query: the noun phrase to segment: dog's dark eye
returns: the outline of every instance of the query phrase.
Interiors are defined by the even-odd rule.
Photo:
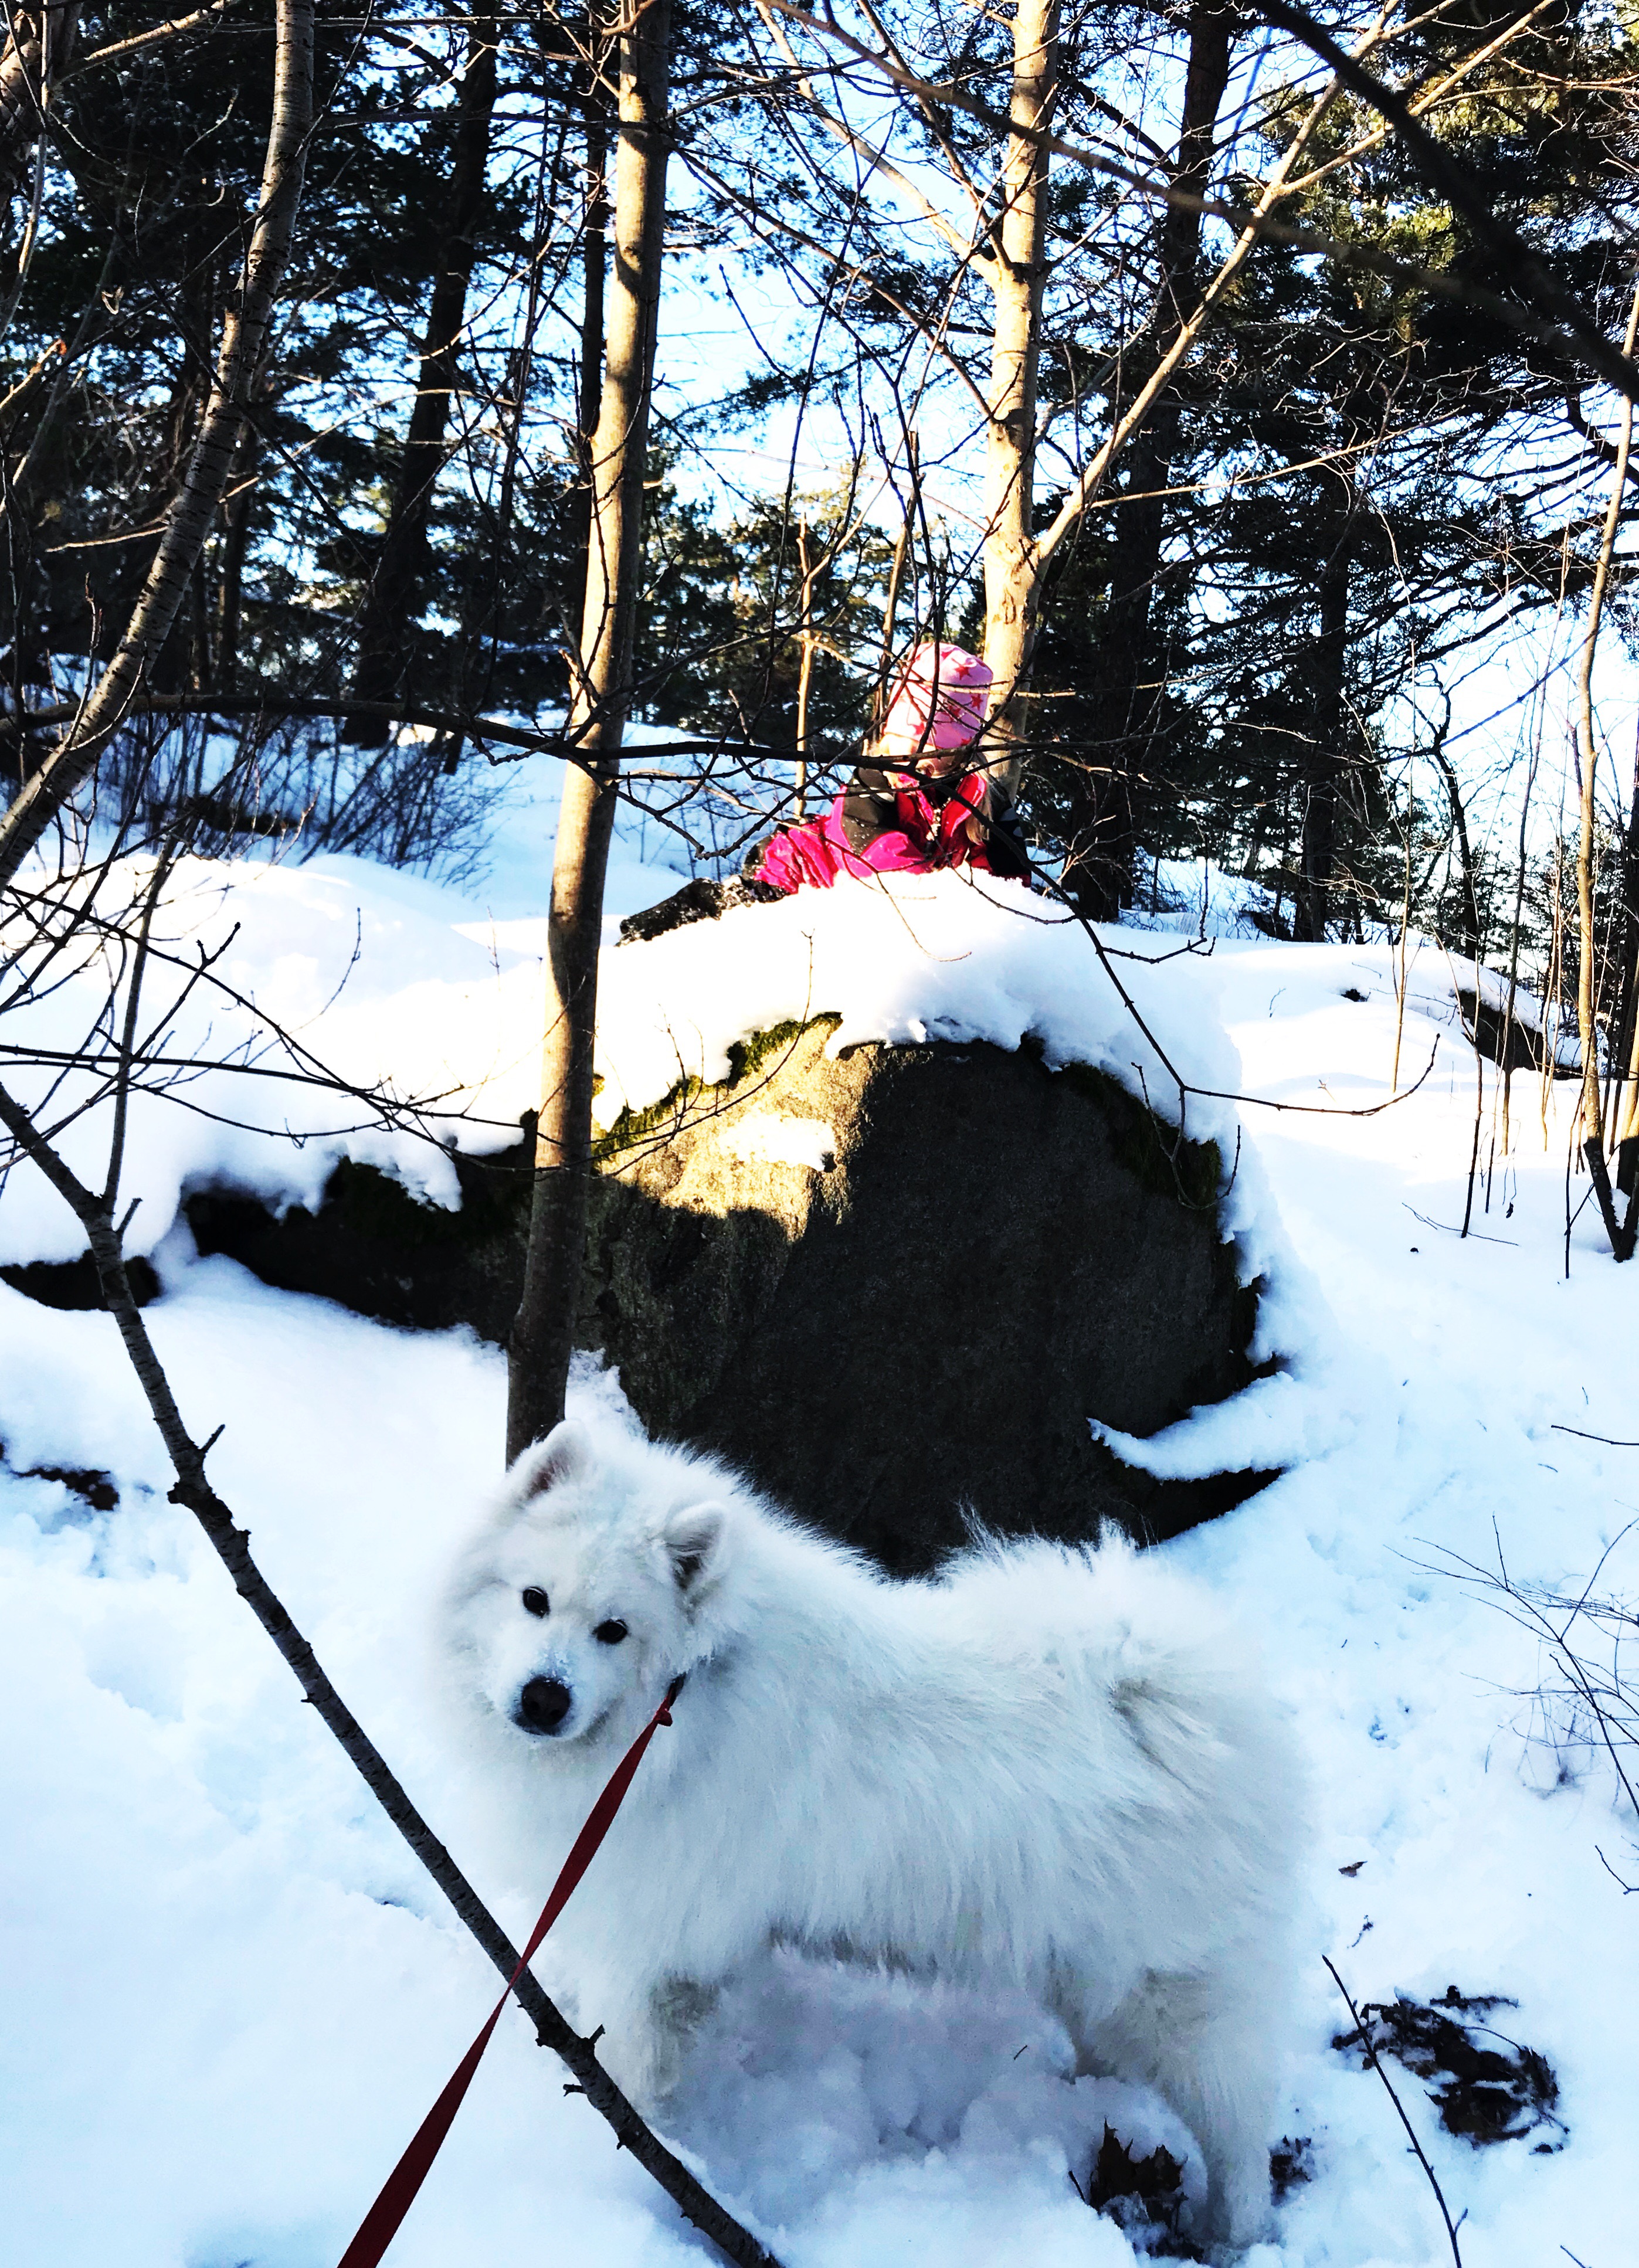
[[[537,1617],[546,1617],[550,1609],[550,1602],[547,1593],[539,1587],[531,1586],[524,1588],[521,1594],[521,1602],[528,1612]]]
[[[607,1646],[615,1646],[622,1642],[628,1635],[628,1628],[622,1621],[612,1619],[594,1628],[593,1634],[596,1640]]]

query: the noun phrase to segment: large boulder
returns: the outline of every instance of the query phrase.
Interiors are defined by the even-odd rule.
[[[1129,1471],[1090,1438],[1089,1418],[1143,1435],[1246,1383],[1256,1300],[1218,1223],[1222,1161],[1214,1146],[1185,1142],[1106,1074],[981,1043],[825,1049],[837,1021],[826,1016],[739,1048],[724,1086],[686,1084],[656,1109],[621,1117],[602,1142],[593,1201],[579,1344],[602,1351],[650,1430],[722,1450],[794,1511],[903,1573],[927,1568],[965,1537],[968,1523],[1080,1538],[1111,1517],[1144,1539],[1172,1534],[1248,1495],[1264,1475],[1163,1484]],[[504,1339],[520,1290],[530,1158],[523,1145],[498,1159],[459,1160],[464,1205],[454,1214],[423,1205],[367,1167],[341,1167],[318,1214],[271,1215],[228,1192],[196,1195],[188,1209],[201,1248],[231,1251],[271,1281],[325,1293],[394,1322],[435,1326],[461,1322]]]

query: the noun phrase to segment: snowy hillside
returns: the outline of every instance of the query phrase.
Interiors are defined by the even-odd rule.
[[[1233,1211],[1248,1263],[1271,1276],[1263,1333],[1278,1375],[1126,1454],[1174,1476],[1281,1461],[1285,1476],[1232,1515],[1163,1548],[1229,1597],[1261,1641],[1311,1756],[1319,1820],[1303,1927],[1303,2014],[1279,2132],[1310,2144],[1259,2268],[1418,2268],[1451,2257],[1433,2198],[1378,2081],[1329,2046],[1348,2019],[1321,1961],[1329,1954],[1357,1999],[1505,1994],[1489,2021],[1553,2066],[1557,2124],[1482,2149],[1445,2132],[1421,2083],[1391,2066],[1456,2216],[1467,2268],[1625,2259],[1639,2202],[1629,2078],[1639,1924],[1611,1873],[1639,1880],[1607,1762],[1542,1740],[1535,1646],[1439,1568],[1505,1557],[1515,1580],[1575,1587],[1639,1508],[1639,1452],[1584,1437],[1632,1438],[1635,1270],[1613,1267],[1586,1211],[1566,1234],[1567,1088],[1515,1074],[1513,1156],[1497,1159],[1461,1238],[1476,1085],[1442,957],[1414,957],[1399,1042],[1405,1100],[1371,1117],[1337,1116],[1387,1101],[1399,1020],[1389,951],[1236,939],[1182,954],[1178,937],[1112,930],[1108,945],[1169,960],[1116,962],[1165,1055],[1194,1083],[1298,1108],[1247,1108]],[[328,2268],[488,2007],[492,1979],[310,1713],[185,1513],[107,1317],[44,1309],[0,1285],[4,1714],[4,2216],[11,2257],[46,2268]],[[156,1098],[139,1112],[126,1188],[166,1289],[148,1319],[195,1433],[225,1425],[210,1471],[331,1674],[459,1857],[472,1836],[465,1761],[444,1733],[425,1643],[429,1595],[500,1454],[505,1366],[469,1336],[396,1333],[195,1256],[174,1209],[188,1182],[223,1174],[284,1200],[313,1195],[340,1153],[375,1156],[446,1202],[454,1175],[417,1128],[492,1147],[532,1100],[540,932],[514,897],[470,902],[347,861],[181,877],[174,937],[225,933],[240,1005],[189,1003],[176,1051],[270,1064],[269,1017],[359,1082],[389,1072],[415,1109],[401,1132],[358,1134],[320,1091],[212,1071],[183,1093],[260,1132]],[[1164,2137],[1166,2113],[1064,2073],[1065,2042],[1041,2011],[785,1961],[749,1979],[712,2019],[677,2110],[675,2139],[794,2268],[1065,2268],[1129,2260],[1127,2240],[1076,2196],[1108,2115]],[[848,1036],[977,1035],[1104,1063],[1173,1116],[1178,1097],[1080,934],[1002,888],[985,901],[948,878],[749,911],[606,961],[605,1102],[653,1101],[683,1070],[715,1075],[733,1039],[787,1016],[832,1011]],[[700,2261],[705,2250],[510,2018],[390,2258],[395,2264]],[[0,1260],[70,1257],[81,1239],[44,1185],[19,1170],[0,1200]],[[472,1868],[507,1927],[521,1933],[547,1886],[498,1879]],[[41,1049],[87,1020],[70,984],[33,1014]],[[1188,1125],[1234,1146],[1229,1106],[1192,1096]],[[56,1473],[110,1475],[120,1503],[105,1512]],[[628,871],[621,910],[669,885]],[[1605,1582],[1635,1587],[1624,1546]]]

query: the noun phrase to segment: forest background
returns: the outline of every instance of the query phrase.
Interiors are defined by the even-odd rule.
[[[1299,940],[1425,929],[1455,953],[1575,1004],[1585,1082],[1581,1142],[1615,1251],[1632,1245],[1604,1182],[1606,1146],[1632,1194],[1639,934],[1639,774],[1604,735],[1621,701],[1635,291],[1634,26],[1622,5],[1457,0],[1325,22],[1296,6],[968,4],[810,11],[787,0],[469,12],[216,0],[177,19],[55,0],[12,11],[0,65],[1,606],[5,620],[0,886],[50,839],[94,863],[132,851],[346,850],[457,877],[475,861],[504,763],[563,763],[530,1274],[514,1341],[550,1384],[510,1428],[515,1452],[560,1410],[587,1178],[601,884],[617,803],[637,802],[687,869],[720,873],[845,778],[908,646],[932,637],[981,648],[997,678],[984,759],[1019,800],[1044,885],[1075,919],[1108,921],[1156,897],[1165,859],[1203,859],[1263,887],[1254,918]],[[18,997],[33,997],[81,914],[72,890],[53,916],[28,912]]]
[[[1412,918],[1466,951],[1506,957],[1517,922],[1541,975],[1574,880],[1573,677],[1615,454],[1613,399],[1510,260],[1349,88],[1314,116],[1327,70],[1291,31],[1232,7],[933,8],[811,18],[788,7],[693,9],[677,0],[668,26],[669,171],[630,715],[671,732],[622,792],[646,800],[696,861],[732,856],[846,774],[892,649],[939,632],[994,652],[1009,600],[1029,626],[1015,718],[1030,831],[1089,912],[1113,917],[1170,857],[1202,857],[1269,886],[1274,919],[1303,936]],[[164,720],[125,708],[100,792],[129,825],[185,822],[203,848],[267,835],[452,872],[471,849],[498,758],[484,718],[555,727],[570,704],[583,622],[591,460],[603,360],[621,45],[616,19],[543,8],[506,14],[320,9],[299,207],[222,482],[163,641],[143,653],[142,693],[170,697]],[[13,11],[0,90],[4,158],[5,772],[15,789],[121,644],[196,447],[250,228],[276,89],[268,11],[225,1],[169,25],[121,4]],[[1607,335],[1621,335],[1633,274],[1633,24],[1623,7],[1494,9],[1473,0],[1339,28],[1457,160],[1486,210],[1532,247]],[[1632,955],[1619,917],[1633,804],[1625,748],[1598,789],[1600,1013]],[[1118,452],[1108,449],[1285,156],[1287,176],[1267,225]],[[999,131],[1024,99],[1054,150]],[[1624,632],[1622,520],[1609,608]],[[1554,980],[1575,988],[1574,937]]]

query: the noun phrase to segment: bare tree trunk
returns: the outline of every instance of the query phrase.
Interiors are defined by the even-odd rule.
[[[523,1295],[511,1336],[506,1454],[509,1462],[561,1418],[573,1340],[592,1170],[592,1111],[597,975],[604,878],[615,813],[620,746],[631,694],[641,548],[643,490],[662,262],[668,132],[669,0],[655,0],[621,31],[614,210],[615,257],[609,298],[603,379],[592,465],[592,529],[579,668],[570,723],[581,762],[565,769],[550,917],[543,1099],[537,1130],[534,1193]]]
[[[1636,741],[1632,787],[1622,850],[1620,930],[1615,952],[1621,976],[1617,1005],[1612,1027],[1611,1058],[1614,1074],[1614,1090],[1609,1108],[1609,1145],[1619,1151],[1623,1144],[1623,1130],[1633,1115],[1630,1066],[1635,1039],[1635,1007],[1639,1003],[1639,745]],[[1618,1185],[1626,1195],[1633,1189],[1632,1153],[1629,1148],[1619,1166]]]
[[[1478,903],[1476,874],[1464,802],[1454,769],[1444,752],[1443,741],[1450,725],[1449,702],[1445,723],[1436,735],[1430,752],[1442,776],[1458,846],[1461,881],[1461,931],[1456,941],[1466,956],[1478,962],[1480,947],[1480,919]]]
[[[11,30],[0,56],[0,205],[8,206],[24,185],[29,158],[42,133],[44,118],[54,85],[72,61],[80,15],[80,0],[46,0],[45,6],[16,7],[11,14]]]
[[[243,573],[255,494],[255,479],[261,454],[261,436],[247,419],[236,452],[224,507],[225,526],[218,588],[217,641],[217,687],[225,693],[233,692],[237,683],[242,617]]]
[[[1028,668],[1041,579],[1055,551],[1075,531],[1113,463],[1133,434],[1140,430],[1175,372],[1260,239],[1263,220],[1287,195],[1286,182],[1338,95],[1340,82],[1334,76],[1322,90],[1287,148],[1268,174],[1247,224],[1186,321],[1182,322],[1149,377],[1102,445],[1077,473],[1049,526],[1026,544],[1032,512],[1023,504],[1023,472],[1008,493],[1015,515],[1007,533],[1006,552],[1027,569],[1029,577],[1010,609],[999,596],[999,609],[1009,613],[993,645],[989,625],[991,543],[987,540],[986,653],[1002,690],[992,704],[1003,748],[1018,746],[1017,690],[1023,671]],[[997,496],[992,495],[986,516],[1000,559],[1003,549]],[[999,770],[1010,792],[1016,786],[1021,759],[1015,755]],[[1355,55],[1369,53],[1383,36],[1381,23],[1357,42]],[[1036,147],[1014,136],[1008,148],[1037,158]],[[1027,52],[1027,37],[1015,22],[1015,55]],[[1027,362],[1032,387],[1038,357],[1038,342]],[[988,429],[993,444],[999,439],[998,419],[993,412]],[[1014,112],[1020,126],[1028,122],[1022,110]]]
[[[445,435],[457,378],[458,349],[464,326],[490,151],[491,122],[497,91],[497,18],[478,14],[470,22],[461,89],[448,215],[424,335],[417,390],[382,547],[363,605],[352,690],[355,700],[389,702],[403,688],[407,634],[417,584],[425,564],[427,526],[433,489],[446,461]],[[348,738],[362,745],[378,745],[389,736],[386,721],[351,726]]]
[[[189,588],[195,567],[229,481],[278,284],[288,257],[301,190],[313,94],[314,0],[277,0],[273,105],[260,195],[237,290],[228,298],[212,386],[185,481],[167,512],[155,557],[114,655],[75,721],[0,821],[0,888],[10,883],[33,844],[88,776],[144,684]]]
[[[796,761],[794,812],[799,823],[806,818],[808,775],[808,718],[816,644],[813,629],[813,606],[816,578],[821,563],[810,550],[810,534],[806,519],[799,523],[798,545],[800,583],[799,639],[800,662],[795,726]]]
[[[1621,1256],[1631,1256],[1639,1236],[1639,1023],[1635,1024],[1627,1057],[1626,1108],[1620,1107],[1615,1127],[1615,1140],[1618,1165],[1617,1185],[1628,1201],[1622,1228],[1624,1252]]]
[[[1561,788],[1558,828],[1554,838],[1552,874],[1552,911],[1548,966],[1542,995],[1546,1019],[1551,1005],[1554,1020],[1551,1035],[1546,1029],[1538,1086],[1539,1129],[1545,1156],[1549,1147],[1548,1119],[1558,1057],[1558,1042],[1564,1031],[1564,946],[1565,924],[1563,792]]]
[[[1523,903],[1527,872],[1527,836],[1531,800],[1539,759],[1539,725],[1538,745],[1533,746],[1520,814],[1516,895],[1510,932],[1510,972],[1501,1042],[1502,1072],[1501,1110],[1501,1147],[1505,1159],[1510,1154],[1512,1063],[1511,1040],[1517,996]],[[1539,1035],[1546,1057],[1547,1039],[1547,992],[1543,992],[1544,1013]]]
[[[1143,766],[1159,691],[1145,683],[1152,598],[1163,547],[1166,490],[1179,431],[1181,404],[1170,386],[1156,397],[1148,417],[1129,441],[1126,498],[1117,510],[1114,557],[1099,640],[1096,707],[1109,726],[1098,771],[1084,771],[1072,785],[1072,848],[1065,870],[1065,883],[1089,917],[1112,921],[1129,900],[1134,839],[1133,782]],[[1197,197],[1208,188],[1217,116],[1229,75],[1237,13],[1213,0],[1199,0],[1191,15],[1191,40],[1173,182]],[[1159,232],[1159,276],[1148,355],[1127,359],[1140,384],[1177,340],[1197,305],[1201,217],[1197,211],[1165,206]]]
[[[1583,1080],[1583,1147],[1613,1252],[1621,1261],[1632,1252],[1616,1215],[1605,1159],[1595,1005],[1594,839],[1595,836],[1597,754],[1591,689],[1593,663],[1624,493],[1633,427],[1633,402],[1624,396],[1614,475],[1604,523],[1579,669],[1576,730],[1581,776],[1580,819],[1576,873],[1579,942],[1577,1011]],[[1635,287],[1623,352],[1631,358],[1639,332],[1639,288]]]
[[[581,249],[583,278],[576,439],[577,483],[572,497],[572,555],[589,562],[592,528],[594,443],[600,414],[603,366],[609,221],[609,111],[606,69],[608,34],[602,13],[588,8],[586,26],[588,61],[583,104],[586,139],[586,194]],[[587,592],[585,578],[573,596],[584,622]]]
[[[1036,136],[1051,128],[1056,102],[1059,25],[1057,0],[1017,0],[1013,18],[1014,65],[1009,118],[1017,130],[1008,136],[1003,167],[1001,214],[991,232],[988,271],[994,298],[992,365],[987,406],[986,509],[984,561],[986,616],[984,654],[995,679],[991,713],[993,758],[1009,792],[1016,786],[1023,734],[1019,699],[1034,643],[1038,583],[1032,513],[1049,155]]]
[[[1313,650],[1312,744],[1305,762],[1307,792],[1303,826],[1294,933],[1298,940],[1319,942],[1325,939],[1334,859],[1338,783],[1343,769],[1344,688],[1349,575],[1348,547],[1352,512],[1319,578],[1320,622]]]

